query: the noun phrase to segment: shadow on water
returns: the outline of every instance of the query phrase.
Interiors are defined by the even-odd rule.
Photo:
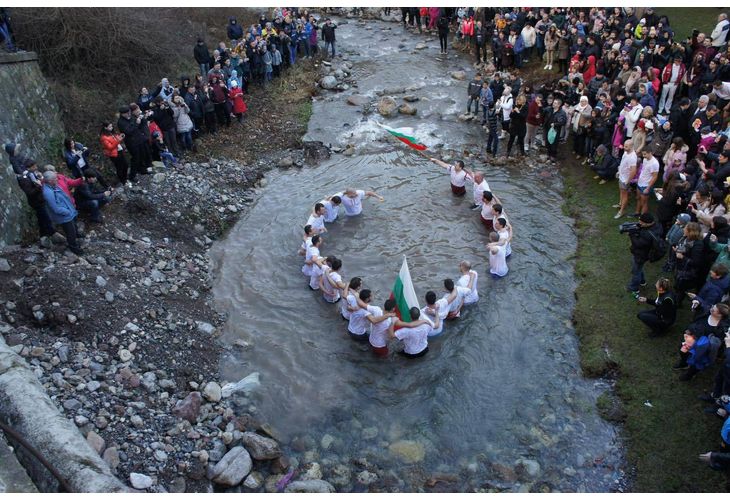
[[[216,266],[215,296],[219,307],[230,314],[223,341],[245,340],[253,346],[243,354],[233,348],[221,364],[224,378],[235,381],[257,370],[261,375],[262,388],[242,403],[255,406],[264,420],[271,422],[300,463],[321,462],[325,477],[341,491],[362,490],[353,478],[365,462],[377,466],[390,487],[416,492],[431,473],[457,474],[452,490],[469,491],[478,486],[512,490],[540,481],[560,490],[607,491],[614,485],[622,459],[615,429],[595,414],[596,384],[580,377],[576,340],[570,323],[575,283],[571,261],[576,243],[571,220],[561,214],[560,180],[540,178],[536,165],[486,168],[490,188],[501,198],[516,229],[508,278],[496,281],[489,277],[485,234],[477,213],[469,210],[470,197],[453,198],[444,171],[408,150],[372,142],[374,132],[364,126],[350,130],[363,153],[351,158],[336,157],[316,167],[286,171],[272,178],[250,210],[212,253]],[[458,278],[458,261],[469,259],[479,274],[480,303],[467,309],[459,321],[450,322],[424,359],[410,361],[394,356],[384,361],[373,358],[366,345],[351,342],[337,308],[310,291],[300,270],[303,259],[297,254],[302,226],[314,202],[347,186],[374,190],[385,196],[385,202],[367,199],[362,217],[341,217],[329,227],[321,254],[341,257],[345,279],[360,275],[380,306],[386,298],[405,254],[420,302],[428,289],[440,293],[444,277]],[[379,72],[366,60],[368,49],[350,60],[369,65],[370,76],[359,87],[362,94],[384,85],[411,85],[413,78],[392,66],[406,64],[413,55],[398,51]],[[359,122],[358,112],[343,105],[339,99],[315,103],[309,135],[339,132],[339,121]],[[458,149],[467,126],[459,122],[445,122],[435,127],[437,140]],[[418,93],[436,107],[439,100],[463,95],[464,81],[458,86],[421,86]],[[363,26],[349,24],[337,30],[345,48],[362,34]],[[435,60],[418,67],[427,76],[442,78],[445,70]],[[351,477],[342,470],[354,459],[359,465]],[[397,44],[403,36],[394,33],[383,38]],[[528,465],[514,468],[516,460],[527,460]]]

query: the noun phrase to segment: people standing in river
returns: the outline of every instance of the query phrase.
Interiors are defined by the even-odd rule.
[[[466,287],[456,285],[452,279],[448,278],[443,281],[443,286],[447,293],[444,297],[449,303],[449,311],[447,315],[447,319],[455,319],[460,317],[461,309],[467,296],[471,293],[470,289]]]
[[[320,252],[319,247],[322,245],[323,241],[320,235],[312,235],[311,244],[307,247],[305,255],[305,261],[302,270],[304,275],[311,279],[313,272],[313,267],[321,267],[320,258]]]
[[[344,190],[341,200],[346,216],[356,216],[362,214],[362,202],[365,197],[374,197],[378,199],[382,202],[385,199],[374,191],[359,190],[349,187]]]
[[[320,202],[315,204],[313,211],[308,218],[307,225],[311,226],[312,230],[314,234],[320,234],[326,232],[327,230],[325,226],[325,207],[323,203]]]
[[[473,186],[473,204],[470,208],[473,210],[477,210],[481,208],[483,201],[483,193],[490,190],[489,184],[484,177],[483,171],[476,171],[472,174],[467,174],[466,180],[471,181]]]
[[[461,160],[457,160],[452,166],[436,158],[429,158],[432,162],[446,169],[450,176],[452,193],[456,196],[462,196],[466,194],[465,182],[466,183],[467,172],[464,167],[464,162]]]
[[[369,341],[369,326],[383,322],[391,318],[397,317],[394,311],[384,313],[381,309],[370,305],[372,298],[372,290],[364,289],[359,292],[358,296],[361,302],[357,310],[351,312],[348,323],[348,333],[351,338],[358,341]]]
[[[506,261],[506,245],[510,240],[501,240],[499,234],[493,231],[489,235],[489,242],[486,246],[489,253],[490,273],[494,279],[498,279],[507,275],[509,270]]]
[[[476,303],[479,299],[477,286],[478,278],[478,274],[476,270],[472,269],[472,264],[468,261],[465,260],[460,262],[459,267],[461,275],[456,284],[459,287],[467,288],[469,292],[464,298],[464,305],[468,305]]]
[[[416,358],[421,357],[428,352],[428,337],[440,324],[440,318],[436,315],[435,324],[426,319],[420,321],[420,310],[416,307],[412,307],[409,312],[414,323],[419,323],[418,326],[410,326],[402,328],[396,331],[392,331],[391,335],[404,342],[404,349],[398,353],[407,358]],[[396,326],[401,322],[397,321]]]
[[[334,222],[337,218],[339,214],[339,207],[342,203],[342,195],[343,194],[339,193],[332,196],[330,196],[320,201],[320,202],[324,207],[325,211],[324,216],[324,223],[330,223]]]
[[[323,293],[323,297],[325,301],[333,304],[338,302],[341,297],[341,292],[347,287],[343,280],[339,272],[342,265],[342,260],[335,258],[333,258],[331,263],[324,269],[321,277],[320,278],[320,288]]]
[[[345,299],[342,303],[341,310],[341,315],[344,320],[349,321],[352,312],[356,311],[359,308],[357,300],[362,284],[362,279],[359,277],[352,277],[346,286],[342,294]]]

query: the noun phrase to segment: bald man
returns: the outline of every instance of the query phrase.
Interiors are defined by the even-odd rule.
[[[362,214],[362,200],[366,197],[374,197],[378,199],[382,202],[384,198],[373,191],[356,190],[356,189],[349,187],[344,190],[341,200],[347,216],[356,216]]]
[[[475,171],[474,173],[468,173],[466,179],[472,182],[473,188],[473,204],[470,208],[473,210],[480,210],[483,202],[483,192],[487,191],[491,191],[489,185],[484,177],[483,172],[479,171]]]

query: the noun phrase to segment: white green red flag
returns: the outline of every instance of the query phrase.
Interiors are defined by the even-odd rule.
[[[412,130],[409,128],[404,128],[394,129],[382,124],[378,123],[378,125],[382,127],[396,138],[406,144],[410,147],[419,151],[423,151],[428,148],[414,136]]]
[[[404,255],[403,263],[393,286],[391,296],[396,302],[396,311],[397,315],[402,321],[407,322],[411,321],[410,308],[415,307],[420,309],[417,297],[413,286],[406,258]]]

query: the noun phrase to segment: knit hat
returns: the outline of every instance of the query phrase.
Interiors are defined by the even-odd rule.
[[[691,221],[691,218],[689,214],[685,213],[682,213],[677,216],[677,222],[681,225],[685,225]]]

